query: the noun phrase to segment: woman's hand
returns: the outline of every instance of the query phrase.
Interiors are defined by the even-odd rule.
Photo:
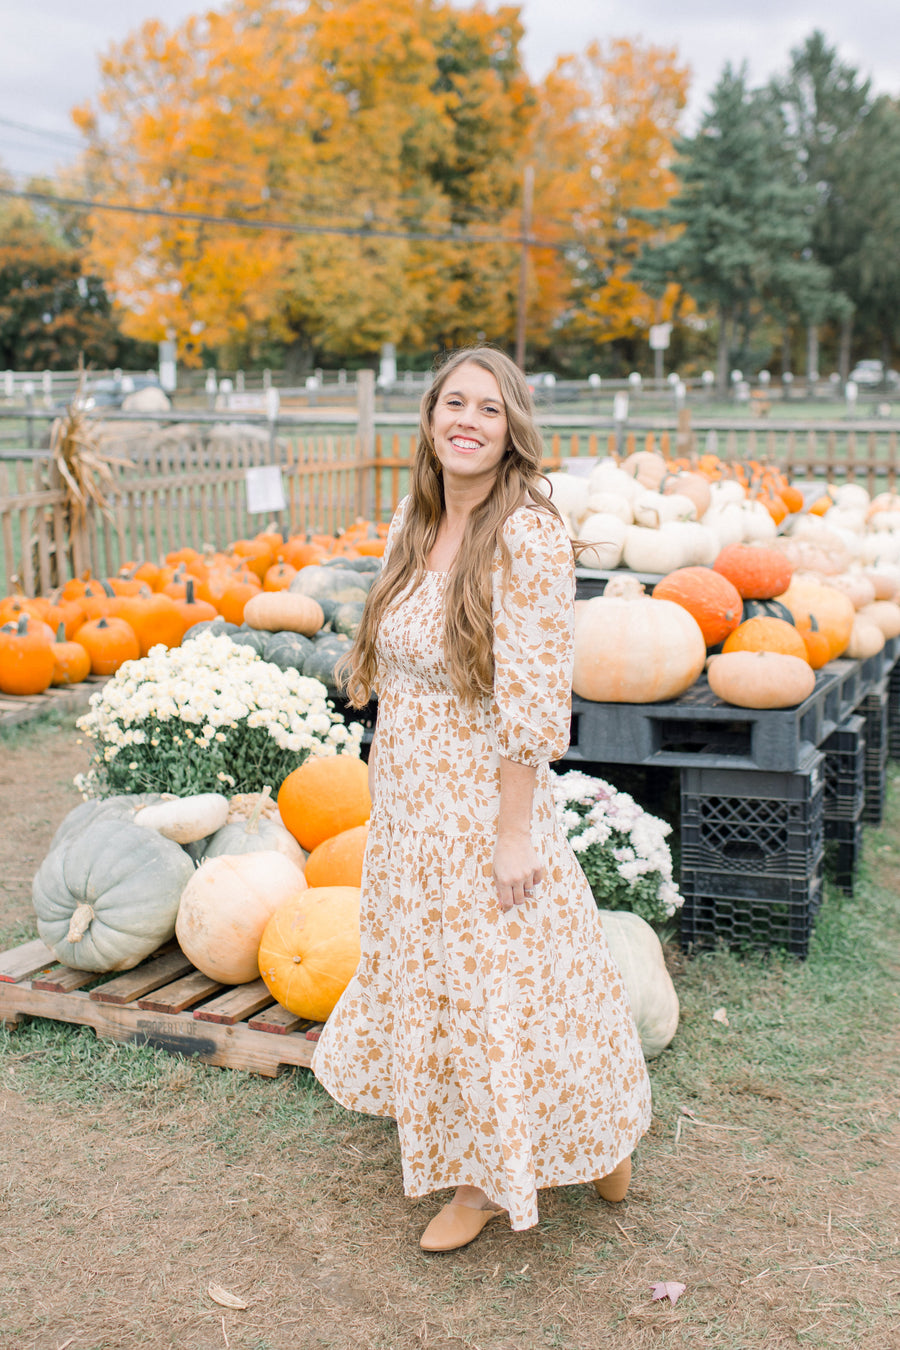
[[[539,857],[531,841],[530,832],[518,831],[498,833],[493,860],[493,876],[500,909],[505,912],[532,899],[536,889],[544,877],[544,870]]]

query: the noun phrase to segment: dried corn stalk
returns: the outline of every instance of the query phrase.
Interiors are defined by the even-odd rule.
[[[89,507],[95,507],[112,520],[108,492],[115,485],[114,466],[130,466],[132,462],[111,456],[103,452],[97,426],[83,405],[84,371],[80,369],[77,389],[65,413],[54,421],[51,429],[50,444],[51,456],[63,482],[70,527],[76,528],[85,522]]]

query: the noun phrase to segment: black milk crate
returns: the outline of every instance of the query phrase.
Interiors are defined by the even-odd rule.
[[[859,706],[859,711],[866,721],[865,778],[865,801],[862,814],[863,819],[867,824],[880,825],[883,819],[888,753],[888,681],[884,679],[866,694]]]
[[[826,822],[826,835],[825,866],[827,873],[837,886],[847,894],[853,893],[855,879],[862,853],[864,830],[862,816],[854,820],[840,820]]]
[[[860,675],[858,662],[835,662],[817,672],[815,690],[802,704],[790,709],[746,709],[727,704],[714,696],[704,675],[679,698],[658,704],[597,703],[574,696],[570,747],[566,759],[575,762],[624,763],[638,765],[701,766],[710,768],[728,766],[746,770],[797,771],[811,750],[820,744],[854,708],[845,706],[851,697],[858,701]]]
[[[862,811],[865,799],[865,716],[855,715],[848,719],[822,743],[822,749],[825,755],[824,774],[825,791],[823,812],[825,821],[856,821]]]
[[[880,685],[885,678],[890,668],[890,664],[887,659],[886,648],[860,662],[863,685],[867,691]]]
[[[801,880],[813,873],[821,860],[824,844],[825,755],[812,750],[796,773],[686,767],[681,770],[681,818],[680,851],[682,873],[699,871],[731,873],[734,883],[742,888],[749,878],[760,883],[765,879]]]
[[[822,858],[806,878],[760,878],[696,870],[682,871],[680,887],[685,900],[681,913],[681,936],[684,947],[709,948],[720,942],[735,949],[757,948],[764,950],[783,948],[801,958],[807,957],[814,918],[822,902],[823,885]]]
[[[891,759],[900,760],[900,662],[896,662],[888,678],[888,752]]]

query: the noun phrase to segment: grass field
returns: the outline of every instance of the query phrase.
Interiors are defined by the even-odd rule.
[[[0,1037],[0,1250],[0,1346],[5,1350],[350,1350],[523,1350],[527,1347],[753,1350],[800,1346],[831,1350],[889,1350],[900,1345],[897,1179],[900,1088],[900,788],[892,773],[885,826],[866,833],[864,870],[852,900],[829,890],[806,963],[779,954],[745,957],[722,950],[689,959],[675,948],[668,953],[683,1012],[671,1047],[651,1064],[655,1123],[638,1150],[633,1191],[620,1207],[601,1204],[586,1185],[542,1192],[540,1225],[519,1235],[496,1223],[467,1250],[436,1258],[420,1253],[416,1239],[441,1199],[404,1200],[394,1125],[341,1110],[302,1069],[268,1080],[93,1038],[93,1033],[38,1019]],[[56,824],[77,799],[70,779],[87,757],[69,718],[0,736],[0,938],[4,947],[33,933],[28,885]],[[651,1282],[670,1280],[687,1286],[677,1305],[651,1299]],[[208,1292],[217,1284],[241,1298],[247,1308],[225,1309]]]

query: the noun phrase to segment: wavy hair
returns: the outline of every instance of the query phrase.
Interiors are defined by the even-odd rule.
[[[512,561],[501,530],[509,516],[525,502],[560,518],[546,491],[540,486],[543,441],[535,420],[531,394],[521,371],[503,351],[481,346],[454,352],[442,365],[421,403],[417,445],[410,473],[410,490],[401,529],[394,535],[385,568],[369,593],[356,639],[339,672],[351,705],[361,707],[369,700],[376,681],[376,634],[385,611],[411,586],[421,584],[445,508],[441,466],[434,449],[432,426],[433,412],[447,379],[462,365],[472,362],[495,376],[507,417],[507,443],[490,492],[469,514],[463,538],[446,583],[443,643],[447,669],[455,692],[470,705],[493,692],[492,570],[498,550],[506,581]]]

